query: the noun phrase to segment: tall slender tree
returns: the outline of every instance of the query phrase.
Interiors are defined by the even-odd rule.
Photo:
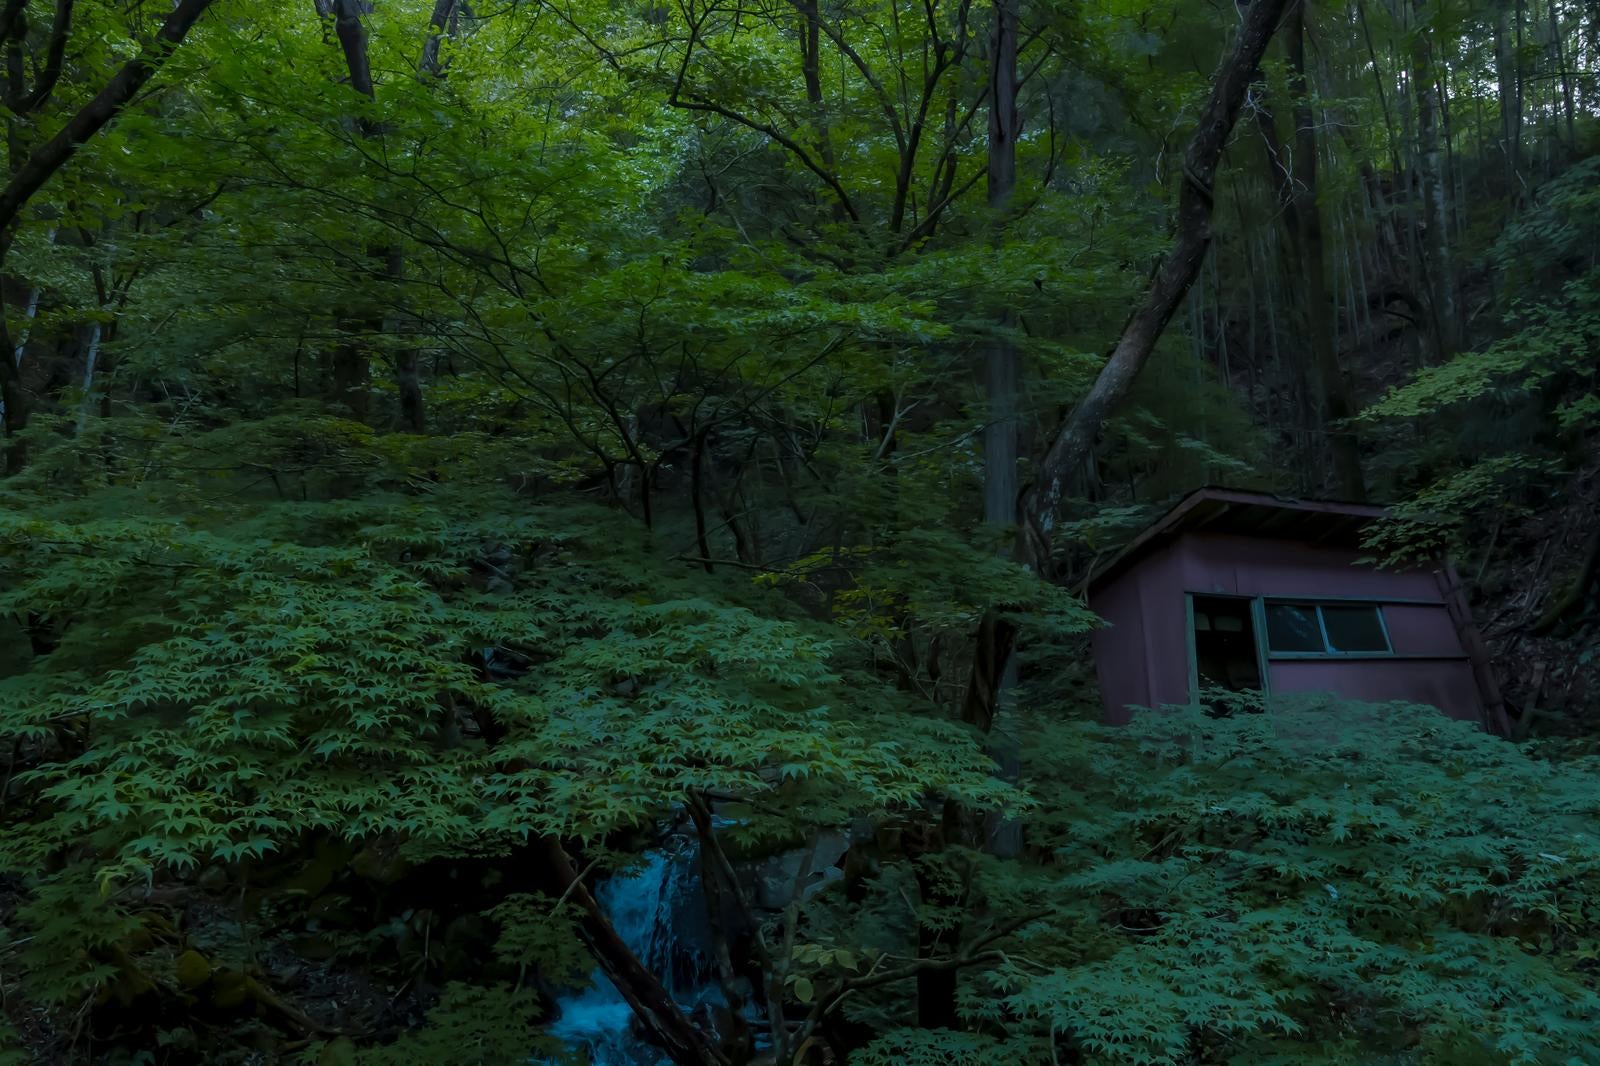
[[[997,317],[997,334],[985,353],[984,369],[987,417],[984,432],[984,520],[989,527],[1017,529],[1021,354],[1008,335],[1016,320],[1010,308],[1002,308]],[[1003,230],[1016,186],[1017,144],[1020,132],[1018,101],[1018,0],[996,0],[993,6],[993,27],[987,162],[987,203],[993,218],[996,241],[1003,239]],[[991,743],[1003,776],[1013,780],[1020,771],[1018,724],[1015,720],[1018,671],[1015,657],[1009,657],[997,685],[996,705],[990,715]],[[1021,826],[1013,820],[990,819],[989,844],[997,854],[1013,855],[1021,849]]]
[[[1358,439],[1348,420],[1356,413],[1351,387],[1337,351],[1331,293],[1326,280],[1326,255],[1318,176],[1319,156],[1318,117],[1311,97],[1306,67],[1307,15],[1308,0],[1292,0],[1282,35],[1288,62],[1294,151],[1285,151],[1273,133],[1270,113],[1260,115],[1281,190],[1284,218],[1297,264],[1311,360],[1309,372],[1320,430],[1325,434],[1333,461],[1335,490],[1342,499],[1361,502],[1366,496]]]
[[[1198,276],[1213,239],[1214,184],[1226,144],[1284,10],[1286,0],[1256,0],[1247,11],[1214,76],[1211,92],[1184,153],[1173,243],[1090,388],[1052,434],[1030,484],[1022,492],[1018,508],[1023,560],[1044,577],[1054,577],[1050,539],[1071,479],[1088,464],[1105,421],[1133,387],[1165,329]],[[980,623],[965,702],[968,720],[984,722],[992,719],[1001,680],[1015,643],[1015,627],[990,614]]]
[[[1457,349],[1458,322],[1454,292],[1455,282],[1449,241],[1449,185],[1440,130],[1442,109],[1441,87],[1435,75],[1432,40],[1432,15],[1426,0],[1412,0],[1409,33],[1409,78],[1416,108],[1416,151],[1418,190],[1423,205],[1417,222],[1421,229],[1430,298],[1430,312],[1437,358],[1445,358]]]

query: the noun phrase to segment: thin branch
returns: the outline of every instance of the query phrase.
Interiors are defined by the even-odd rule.
[[[46,182],[97,132],[119,115],[182,42],[198,19],[215,0],[182,0],[169,16],[151,44],[121,68],[95,97],[81,107],[58,133],[31,154],[0,193],[0,232],[8,231],[24,207]],[[4,251],[9,239],[0,240],[0,252]]]

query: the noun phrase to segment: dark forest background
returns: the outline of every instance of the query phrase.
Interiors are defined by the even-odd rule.
[[[1600,382],[1600,8],[1582,0],[475,0],[5,0],[0,12],[5,171],[0,198],[0,1063],[522,1062],[599,1054],[560,1035],[579,989],[606,980],[635,1017],[628,1039],[675,1063],[1564,1063],[1600,1061]],[[1499,739],[1418,706],[1177,709],[1102,728],[1079,581],[1183,493],[1208,483],[1391,506],[1366,546],[1385,566],[1448,554],[1465,582],[1514,726]],[[700,903],[659,935],[704,946],[665,965],[621,929],[616,891],[679,858]]]

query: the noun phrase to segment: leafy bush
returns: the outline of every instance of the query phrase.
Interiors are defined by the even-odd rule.
[[[356,876],[367,892],[396,881],[406,865],[438,860],[447,867],[510,853],[534,835],[590,842],[652,826],[692,789],[752,800],[739,831],[747,840],[789,839],[857,813],[917,810],[931,794],[983,805],[1006,796],[977,740],[834,655],[827,631],[786,608],[775,594],[661,565],[657,549],[640,531],[621,536],[609,512],[568,505],[532,506],[504,492],[439,490],[432,495],[210,509],[117,496],[47,503],[35,495],[0,514],[0,615],[20,619],[34,648],[0,673],[0,746],[14,752],[0,869],[18,888],[4,965],[22,975],[25,1000],[75,1009],[148,995],[181,1000],[173,956],[188,945],[151,891],[228,892],[254,909],[216,959],[239,986],[265,992],[249,968],[251,936],[286,934],[291,916],[338,958],[367,957],[384,945],[411,952],[417,968],[437,965],[429,917],[374,908],[348,933],[327,932],[307,907],[346,910],[334,878]],[[505,938],[500,959],[559,983],[585,971],[564,918],[554,923],[513,886],[486,901]]]
[[[1600,760],[1554,766],[1427,707],[1308,698],[1218,719],[1195,707],[1141,713],[1124,731],[1081,725],[1055,729],[1033,746],[1029,782],[1041,805],[1030,822],[1030,842],[1050,853],[1025,884],[1007,886],[1053,911],[969,989],[968,1008],[983,1023],[1073,1042],[1095,1063],[1430,1061],[1520,1063],[1593,1061],[1600,1057],[1600,970],[1595,963],[1600,907]]]

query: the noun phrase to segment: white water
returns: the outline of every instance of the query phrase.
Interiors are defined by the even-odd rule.
[[[709,971],[709,945],[704,942],[705,917],[692,848],[647,852],[642,867],[609,878],[596,893],[597,901],[618,934],[686,1013],[725,1002]],[[546,1031],[588,1054],[595,1066],[660,1066],[670,1061],[632,1032],[632,1010],[611,982],[597,968],[587,989],[558,1001],[559,1017]]]

